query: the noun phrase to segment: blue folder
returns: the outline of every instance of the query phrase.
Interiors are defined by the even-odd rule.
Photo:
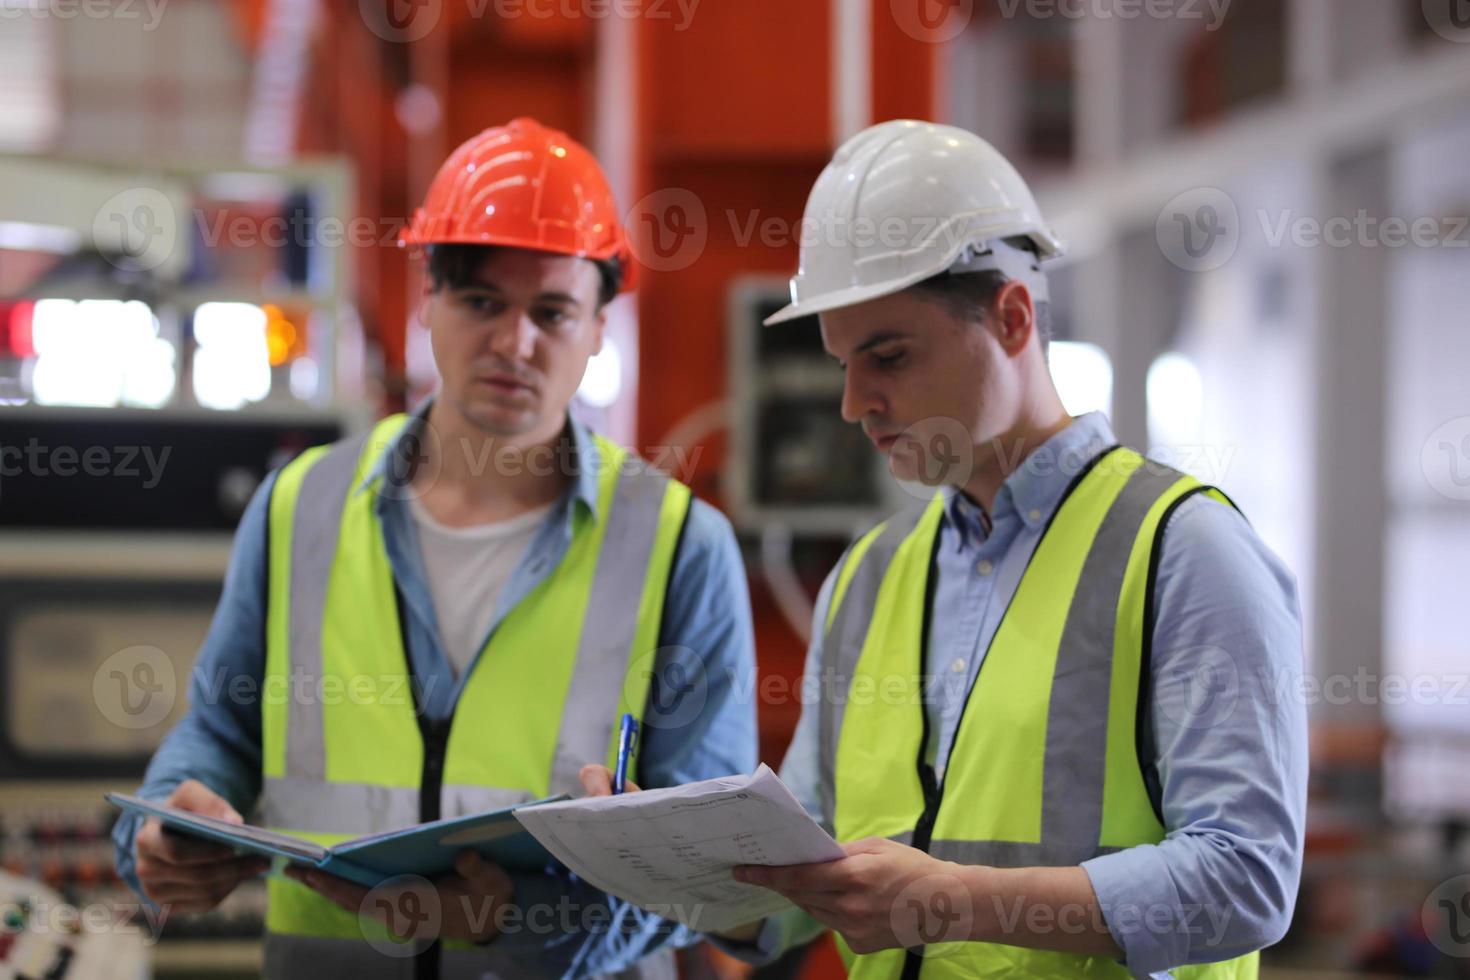
[[[487,860],[513,870],[540,871],[556,861],[513,815],[516,809],[565,800],[565,794],[494,811],[441,820],[345,841],[329,847],[293,836],[248,825],[238,825],[127,794],[107,793],[104,798],[119,809],[159,819],[165,826],[180,833],[230,846],[237,853],[249,853],[311,866],[370,888],[398,875],[412,874],[430,878],[451,872],[455,857],[464,849],[473,849]]]

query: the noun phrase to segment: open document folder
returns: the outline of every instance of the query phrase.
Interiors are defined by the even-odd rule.
[[[704,931],[720,931],[791,908],[788,900],[767,889],[733,881],[731,868],[743,864],[778,866],[830,861],[845,857],[845,852],[807,813],[776,774],[763,764],[754,775],[724,777],[670,788],[545,804],[516,811],[517,818],[551,854],[595,887],[665,917]]]
[[[522,827],[513,812],[519,809],[557,803],[568,798],[564,795],[479,814],[446,819],[353,839],[328,847],[300,838],[248,825],[238,825],[126,794],[106,793],[107,801],[126,811],[160,819],[165,826],[182,833],[231,846],[239,853],[250,853],[313,866],[370,888],[397,875],[412,874],[430,877],[451,872],[455,856],[467,848],[506,868],[539,871],[554,860]]]

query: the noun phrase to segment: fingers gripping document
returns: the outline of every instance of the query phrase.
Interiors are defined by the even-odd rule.
[[[701,931],[720,931],[788,909],[792,905],[774,891],[733,881],[730,870],[741,863],[777,866],[831,861],[844,857],[844,850],[809,816],[778,776],[763,764],[754,775],[725,777],[663,789],[545,804],[515,814],[522,824],[554,856],[596,888]]]

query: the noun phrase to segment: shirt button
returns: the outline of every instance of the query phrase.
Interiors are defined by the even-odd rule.
[[[982,560],[977,563],[976,568],[977,572],[981,575],[989,575],[993,570],[993,564],[988,560]]]
[[[959,673],[963,672],[967,666],[966,661],[962,658],[957,657],[952,661],[951,666],[952,672]]]
[[[1042,517],[1041,512],[1037,509],[1032,509],[1029,513],[1029,520],[1036,521]]]

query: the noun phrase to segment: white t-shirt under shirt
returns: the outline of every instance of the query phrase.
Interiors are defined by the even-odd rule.
[[[456,678],[465,672],[483,644],[500,597],[551,505],[496,523],[452,528],[436,521],[416,497],[409,501],[417,528],[422,556],[441,638]]]

